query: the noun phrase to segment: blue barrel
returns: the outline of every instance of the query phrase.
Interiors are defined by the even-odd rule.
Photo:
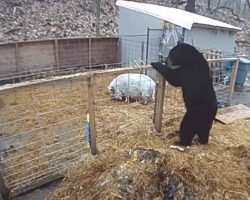
[[[250,60],[246,58],[242,57],[239,57],[239,63],[236,79],[236,86],[239,87],[243,87],[244,84],[248,73],[250,68]]]
[[[224,64],[224,68],[227,69],[231,69],[233,65],[233,62],[231,61],[225,61]],[[224,56],[227,58],[234,58],[235,56],[233,53],[227,52],[223,54],[225,55]]]

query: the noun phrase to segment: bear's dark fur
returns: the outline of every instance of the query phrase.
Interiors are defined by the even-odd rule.
[[[210,75],[210,70],[207,62],[201,53],[194,47],[188,44],[183,43],[177,45],[170,51],[169,55],[164,63],[151,63],[152,66],[173,86],[182,88],[184,102],[187,110],[185,115],[181,123],[180,130],[180,144],[186,146],[190,146],[195,135],[198,135],[200,145],[201,144],[207,144],[209,139],[209,134],[212,124],[217,112],[217,103],[216,96],[215,92],[213,88],[212,79]]]

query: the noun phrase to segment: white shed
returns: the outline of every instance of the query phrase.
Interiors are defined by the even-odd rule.
[[[226,23],[209,18],[182,10],[168,7],[130,1],[118,0],[116,4],[119,8],[119,34],[121,38],[122,47],[121,52],[122,62],[130,62],[137,59],[140,59],[148,63],[159,60],[159,54],[164,57],[168,55],[169,50],[180,41],[194,45],[197,48],[202,51],[208,49],[212,49],[219,50],[225,53],[230,53],[234,52],[235,42],[235,35],[237,31],[241,30],[241,29]]]

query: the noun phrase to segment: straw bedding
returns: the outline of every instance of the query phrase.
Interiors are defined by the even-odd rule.
[[[227,126],[216,123],[213,128],[210,143],[204,146],[193,145],[187,152],[180,152],[169,148],[169,146],[177,137],[170,139],[162,137],[156,135],[150,122],[147,127],[138,127],[138,129],[134,129],[134,134],[122,142],[114,138],[109,147],[99,153],[93,161],[87,163],[71,169],[65,175],[66,177],[58,189],[48,197],[49,200],[56,199],[219,199],[249,199],[250,183],[250,147],[249,124],[250,120],[246,120]],[[149,154],[152,150],[156,152],[151,159],[141,158],[143,154]],[[130,153],[139,149],[144,149],[138,154]],[[172,197],[169,191],[172,187]]]
[[[114,113],[106,113],[105,116],[112,119],[117,124],[111,124],[101,127],[97,127],[97,131],[103,135],[112,132],[117,134],[107,134],[110,140],[104,145],[99,145],[99,154],[91,161],[68,170],[63,181],[57,190],[53,193],[49,195],[48,200],[59,199],[152,199],[156,200],[165,199],[238,199],[250,199],[250,136],[249,132],[250,128],[249,120],[242,121],[226,126],[216,122],[212,130],[209,144],[203,146],[193,145],[187,152],[181,152],[168,148],[172,143],[178,139],[178,128],[184,110],[180,92],[168,86],[166,93],[164,110],[163,129],[162,133],[156,133],[152,121],[152,114],[148,114],[152,109],[152,105],[142,106],[134,102],[130,106],[130,118],[134,115],[142,119],[120,130],[121,118],[113,117]],[[126,135],[126,137],[118,137],[121,135]],[[98,116],[96,121],[100,120]]]

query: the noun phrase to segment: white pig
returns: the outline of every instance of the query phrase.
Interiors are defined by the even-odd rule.
[[[120,75],[113,80],[111,82],[108,87],[109,91],[111,91],[112,97],[118,100],[123,100],[124,98],[127,103],[129,99],[139,101],[144,101],[144,103],[148,103],[148,101],[153,100],[154,102],[155,90],[155,83],[149,76],[142,74],[138,74],[132,73],[134,74],[124,74]]]

